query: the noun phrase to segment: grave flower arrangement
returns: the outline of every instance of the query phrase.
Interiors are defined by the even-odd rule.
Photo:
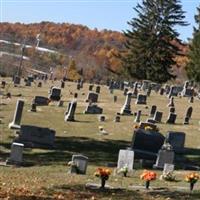
[[[153,130],[152,127],[148,126],[146,126],[145,129],[147,131],[152,131]]]
[[[72,174],[73,173],[77,173],[78,175],[79,171],[79,170],[76,162],[73,161],[69,161],[68,164],[69,167],[70,165],[71,169]]]
[[[160,178],[162,179],[160,180],[170,181],[172,181],[170,182],[176,181],[176,176],[171,172],[166,172],[168,173],[163,173]]]
[[[100,178],[101,180],[101,188],[104,188],[105,186],[105,182],[108,180],[111,173],[111,170],[107,168],[97,168],[97,169],[94,174],[95,176]]]
[[[187,174],[185,178],[185,181],[189,183],[190,183],[190,191],[192,191],[196,182],[198,181],[200,177],[199,174],[193,172],[188,174]]]
[[[141,179],[145,181],[145,188],[148,189],[149,189],[150,181],[156,180],[156,173],[152,171],[144,170],[142,174],[140,176]]]
[[[120,168],[118,172],[119,174],[123,174],[124,177],[126,177],[128,172],[128,166],[126,164],[124,167]]]

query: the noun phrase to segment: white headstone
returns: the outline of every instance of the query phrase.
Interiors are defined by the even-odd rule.
[[[117,168],[119,169],[125,166],[129,167],[128,168],[128,170],[133,170],[134,158],[134,151],[128,150],[120,150],[119,153],[118,157],[118,161]]]
[[[170,173],[174,171],[174,164],[170,164],[166,163],[164,165],[163,174],[166,174],[170,172]]]
[[[18,143],[12,143],[11,148],[11,152],[9,160],[9,162],[14,163],[21,163],[23,159],[23,152],[24,144]]]

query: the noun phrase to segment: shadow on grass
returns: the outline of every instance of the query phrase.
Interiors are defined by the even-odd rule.
[[[30,149],[25,149],[23,154],[24,160],[28,162],[32,162],[39,165],[51,165],[61,163],[65,163],[72,159],[71,158],[73,154],[82,154],[89,157],[89,163],[95,165],[104,165],[109,163],[116,164],[117,162],[118,154],[119,150],[128,147],[130,143],[125,141],[117,140],[105,140],[101,141],[85,137],[56,137],[55,146],[53,150],[30,151]],[[0,143],[0,146],[3,146],[5,148],[10,149],[11,143]],[[0,157],[5,159],[10,155],[5,152],[0,152]]]

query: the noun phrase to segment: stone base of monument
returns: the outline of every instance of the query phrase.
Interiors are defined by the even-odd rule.
[[[30,162],[23,162],[25,161],[21,162],[15,162],[8,159],[4,162],[0,162],[0,166],[7,167],[14,167],[12,166],[21,167],[29,167],[34,166],[34,163]]]
[[[10,129],[20,129],[21,127],[21,125],[14,124],[12,121],[11,124],[10,122],[8,126],[9,128]]]
[[[100,184],[90,183],[88,183],[85,185],[87,189],[98,190],[109,190],[107,189],[112,190],[118,190],[122,188],[115,188],[111,186],[106,184],[104,188],[103,187],[102,189]]]

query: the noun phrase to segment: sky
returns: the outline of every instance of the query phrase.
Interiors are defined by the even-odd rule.
[[[111,30],[120,31],[126,30],[130,28],[127,23],[132,18],[136,16],[135,11],[131,8],[135,7],[138,2],[141,2],[141,0],[0,0],[0,14],[1,22],[9,22],[34,23],[44,21],[48,21],[60,23],[65,22],[67,23],[80,24],[87,26],[92,29],[97,28],[98,30],[107,29]],[[192,37],[193,27],[195,25],[194,16],[196,12],[196,8],[200,5],[200,0],[181,0],[182,5],[183,9],[186,13],[186,20],[190,25],[186,27],[182,27],[178,26],[176,28],[180,34],[180,38],[184,41],[187,41],[187,39]]]

